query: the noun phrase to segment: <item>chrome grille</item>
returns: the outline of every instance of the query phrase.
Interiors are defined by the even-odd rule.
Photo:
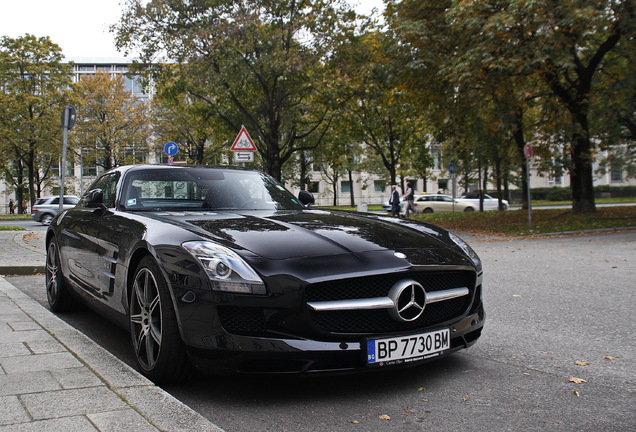
[[[321,331],[333,333],[367,333],[408,331],[426,327],[447,321],[462,315],[470,307],[475,285],[475,273],[467,271],[459,271],[443,272],[419,272],[397,273],[325,282],[311,285],[306,290],[306,302],[318,302],[364,298],[385,297],[393,285],[404,279],[413,279],[422,285],[427,292],[437,291],[463,287],[468,287],[470,295],[427,305],[422,316],[413,322],[398,322],[391,318],[386,309],[368,310],[352,310],[311,312],[311,318],[315,326]]]

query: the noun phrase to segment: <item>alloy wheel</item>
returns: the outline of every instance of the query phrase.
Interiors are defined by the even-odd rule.
[[[155,277],[148,268],[142,267],[135,276],[130,308],[130,319],[135,353],[142,368],[148,371],[152,370],[156,365],[159,357],[162,341],[162,321],[161,300]]]
[[[46,259],[45,275],[46,281],[46,290],[48,303],[53,305],[58,298],[60,286],[60,275],[57,273],[60,271],[56,243],[51,241],[48,247]]]

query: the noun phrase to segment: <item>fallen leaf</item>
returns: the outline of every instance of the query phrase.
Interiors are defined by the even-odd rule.
[[[413,410],[404,410],[404,413],[403,414],[408,416],[409,415],[415,414],[415,411]]]
[[[522,375],[529,376],[530,374],[526,372],[522,373]]]
[[[421,399],[422,402],[428,402],[431,400],[427,399]]]
[[[380,419],[390,421],[391,419],[391,417],[387,415],[380,415],[379,417]]]
[[[568,381],[577,384],[587,383],[587,381],[583,379],[575,377],[571,377]]]
[[[356,420],[351,420],[350,423],[355,424],[359,424],[360,422]]]
[[[425,387],[419,387],[418,390],[420,392],[425,390]]]
[[[469,401],[469,398],[462,398],[461,400],[462,402],[466,402]]]
[[[610,360],[615,360],[616,358],[612,356],[604,356],[603,359]]]
[[[572,394],[573,394],[578,397],[580,396],[580,393],[578,391],[574,390],[573,389]]]
[[[584,366],[588,366],[590,363],[589,362],[581,361],[575,361],[575,365]]]

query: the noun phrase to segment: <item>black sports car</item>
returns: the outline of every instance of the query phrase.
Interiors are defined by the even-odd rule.
[[[432,225],[378,215],[312,209],[313,195],[302,191],[297,198],[266,174],[238,168],[139,165],[116,168],[97,179],[76,207],[58,214],[47,230],[46,294],[52,311],[61,312],[71,309],[79,299],[129,329],[139,370],[155,382],[170,382],[184,378],[193,368],[216,373],[282,373],[347,372],[415,365],[470,346],[479,338],[484,323],[481,262],[471,248],[455,235]]]

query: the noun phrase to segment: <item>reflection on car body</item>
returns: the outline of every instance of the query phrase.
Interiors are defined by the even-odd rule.
[[[211,373],[341,373],[415,365],[471,346],[480,336],[485,319],[482,301],[482,266],[476,253],[456,235],[429,224],[377,215],[311,209],[312,195],[302,190],[297,199],[267,174],[243,169],[140,165],[116,168],[98,178],[76,207],[59,215],[47,229],[46,291],[51,308],[59,313],[73,308],[78,298],[128,329],[139,370],[155,382],[172,382],[186,377],[193,366]]]
[[[59,211],[59,196],[49,196],[43,197],[37,199],[32,208],[32,219],[45,225],[49,225],[52,220]],[[63,209],[73,208],[79,201],[79,197],[68,195],[63,196]]]

